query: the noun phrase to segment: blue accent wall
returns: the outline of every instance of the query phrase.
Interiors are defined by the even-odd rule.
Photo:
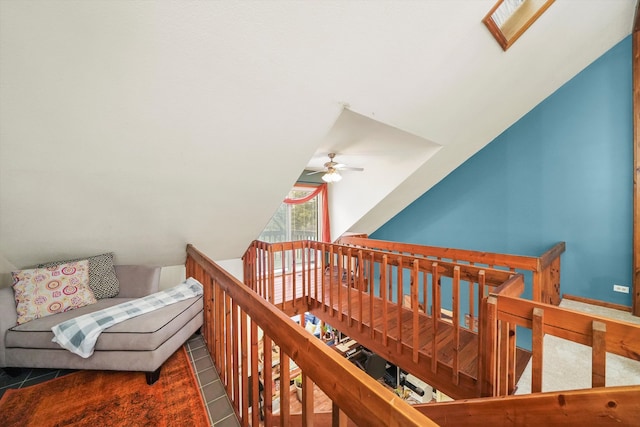
[[[632,275],[633,156],[632,67],[632,45],[630,35],[615,46],[555,92],[426,193],[372,234],[372,238],[421,244],[525,255],[539,255],[559,241],[567,242],[561,263],[561,292],[631,306],[631,294],[613,293],[613,283],[631,287]]]

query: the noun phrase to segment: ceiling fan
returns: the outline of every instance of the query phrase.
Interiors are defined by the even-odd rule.
[[[328,153],[329,161],[325,163],[323,168],[314,171],[307,174],[308,175],[312,175],[317,173],[324,172],[322,179],[326,182],[336,182],[341,181],[342,177],[338,171],[363,171],[365,168],[357,167],[351,167],[334,161],[335,153]]]

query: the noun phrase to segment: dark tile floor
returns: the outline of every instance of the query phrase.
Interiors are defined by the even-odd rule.
[[[240,425],[237,419],[221,382],[215,369],[211,358],[201,336],[195,334],[186,344],[186,348],[192,362],[208,412],[212,427],[228,427]],[[11,377],[0,369],[0,398],[7,389],[26,387],[43,382],[66,374],[73,371],[65,370],[35,369],[25,370],[18,377]]]
[[[231,405],[223,385],[214,367],[213,362],[204,342],[203,338],[199,335],[195,335],[186,344],[200,387],[201,392],[209,413],[212,427],[222,427],[241,426]]]

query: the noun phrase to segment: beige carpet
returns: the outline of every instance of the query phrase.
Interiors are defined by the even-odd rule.
[[[542,392],[583,389],[591,388],[591,348],[552,336],[548,335],[544,339],[543,383]],[[640,385],[640,361],[632,360],[608,353],[606,361],[606,386]],[[632,323],[640,324],[640,318],[632,316],[630,313],[564,299],[559,306],[565,308]],[[517,385],[516,394],[527,394],[531,392],[531,360]]]

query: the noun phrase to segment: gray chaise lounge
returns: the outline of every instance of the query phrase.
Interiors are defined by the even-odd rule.
[[[158,291],[160,272],[160,267],[132,266],[114,266],[120,285],[118,297],[102,299],[95,304],[30,321],[17,326],[16,306],[12,288],[0,288],[0,367],[10,373],[17,368],[42,368],[141,371],[147,373],[147,383],[152,384],[159,378],[161,365],[203,325],[203,297],[191,298],[123,322],[106,329],[97,340],[94,354],[86,359],[70,352],[51,341],[53,337],[51,327],[65,320],[150,294]]]

